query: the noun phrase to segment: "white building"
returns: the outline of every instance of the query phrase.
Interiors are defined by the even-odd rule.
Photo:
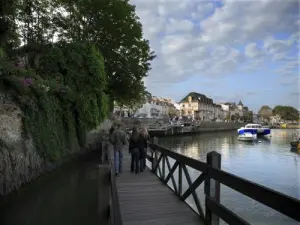
[[[230,113],[230,103],[226,103],[228,102],[224,103],[220,103],[222,109],[227,112]]]
[[[226,118],[226,114],[223,112],[227,112],[223,110],[221,105],[219,104],[214,104],[213,108],[214,110],[214,115],[215,119],[220,121],[221,119],[222,121]]]
[[[149,97],[147,102],[141,108],[136,111],[135,116],[140,117],[138,116],[150,118],[165,117],[169,115],[169,111],[170,107],[174,107],[173,101],[170,99],[162,98],[154,96],[150,97]]]

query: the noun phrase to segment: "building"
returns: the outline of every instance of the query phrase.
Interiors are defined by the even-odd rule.
[[[220,103],[221,107],[225,112],[230,113],[230,106],[234,103],[227,102],[224,102]]]
[[[271,116],[270,118],[270,122],[272,125],[279,124],[281,121],[281,117],[278,115],[274,115],[276,116]]]
[[[226,117],[225,111],[223,110],[221,105],[219,104],[214,104],[214,108],[213,106],[214,112],[214,116],[215,120],[220,121],[220,120],[223,121]]]
[[[186,96],[179,102],[180,108],[180,112],[181,116],[185,116],[189,118],[195,119],[206,120],[213,120],[214,118],[214,107],[213,100],[209,98],[202,94],[194,92],[191,92]]]
[[[140,117],[155,118],[160,117],[167,117],[171,114],[173,115],[171,116],[178,115],[179,115],[179,111],[175,106],[175,104],[173,100],[168,98],[164,98],[153,96],[149,96],[146,103],[139,109],[136,111],[135,116]]]

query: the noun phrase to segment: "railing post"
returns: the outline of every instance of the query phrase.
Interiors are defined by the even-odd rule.
[[[165,166],[166,158],[164,158],[168,156],[163,155],[162,158],[163,156],[162,161],[162,180],[166,179],[165,178]]]
[[[155,173],[156,171],[154,169],[156,165],[157,161],[156,160],[155,153],[156,155],[156,150],[155,149],[151,149],[153,150],[152,153],[152,160],[153,158],[152,165],[152,172]],[[157,146],[158,142],[158,138],[157,137],[153,137],[153,144],[156,144]]]
[[[179,163],[178,168],[178,196],[181,197],[182,193],[182,165],[183,164]]]
[[[109,165],[99,165],[98,168],[98,205],[99,225],[109,225],[110,221],[109,217],[110,211],[110,203],[111,199],[110,198],[111,194],[110,192],[111,186],[110,181],[111,171]]]
[[[209,198],[219,204],[220,202],[220,184],[218,181],[208,178],[205,181],[205,189],[204,189],[206,197],[206,202],[208,197]],[[221,155],[214,151],[213,152],[209,152],[207,155],[207,163],[208,165],[217,169],[221,169]],[[219,217],[213,213],[211,211],[206,205],[205,209],[206,207],[205,219],[207,224],[210,225],[219,225]]]

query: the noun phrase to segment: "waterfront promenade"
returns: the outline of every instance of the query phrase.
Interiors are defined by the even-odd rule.
[[[204,223],[197,214],[193,211],[160,181],[157,177],[152,174],[148,167],[143,173],[136,174],[129,171],[130,165],[130,156],[126,150],[124,153],[124,165],[122,174],[116,178],[120,208],[123,224],[124,225],[151,225],[155,224],[164,225],[177,225],[181,224],[196,225],[200,225]]]
[[[111,198],[105,206],[110,210],[109,219],[105,216],[99,221],[109,220],[106,224],[123,225],[142,225],[159,224],[163,225],[180,224],[197,224],[218,225],[222,220],[229,224],[251,224],[233,212],[220,202],[220,190],[222,184],[246,196],[271,208],[296,221],[300,221],[300,215],[298,211],[300,207],[300,203],[299,199],[294,198],[221,170],[221,154],[214,152],[207,153],[207,162],[202,162],[174,152],[156,144],[150,143],[151,150],[148,153],[147,157],[150,162],[150,168],[139,174],[134,174],[129,172],[129,164],[130,158],[128,153],[124,151],[124,165],[122,174],[115,178],[113,169],[109,173],[112,183],[110,187]],[[195,180],[192,180],[188,168],[202,172]],[[186,201],[188,197],[191,197],[195,203],[195,209],[190,208]],[[204,192],[200,193],[196,190],[200,185],[204,185]],[[109,164],[114,163],[111,156],[112,150],[108,150],[109,154]],[[198,194],[205,195],[205,201],[201,203]],[[187,181],[187,187],[183,188],[183,180]],[[171,182],[172,189],[167,185]]]

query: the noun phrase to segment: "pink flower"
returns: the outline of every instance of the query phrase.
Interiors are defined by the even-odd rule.
[[[26,78],[21,81],[23,86],[27,87],[28,86],[32,84],[32,79],[30,78]]]

